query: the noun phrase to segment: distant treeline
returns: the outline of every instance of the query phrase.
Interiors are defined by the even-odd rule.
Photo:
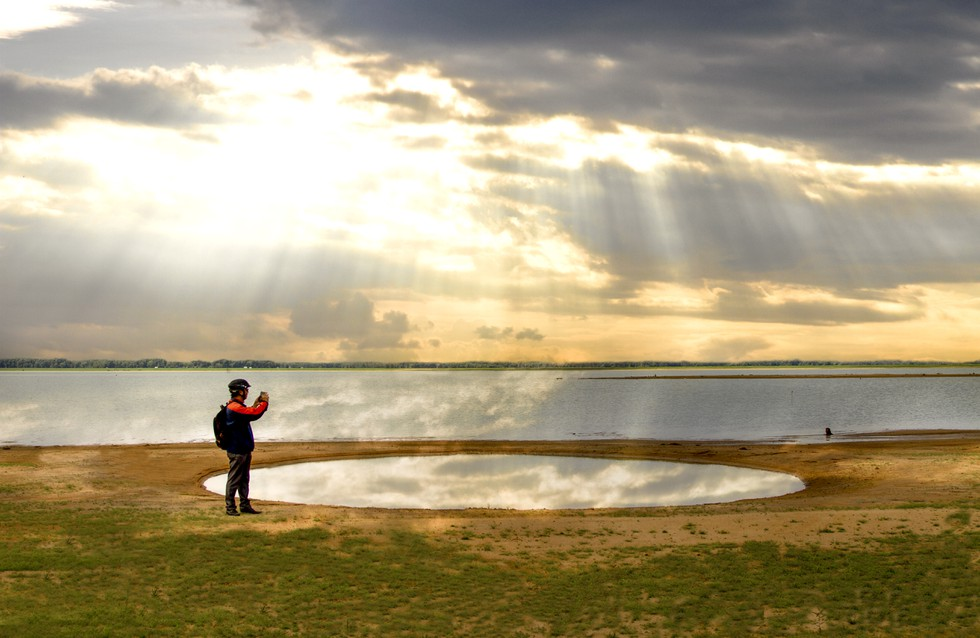
[[[933,362],[890,360],[856,361],[788,360],[749,361],[736,363],[676,361],[619,361],[559,363],[545,362],[473,361],[465,362],[402,362],[394,363],[372,362],[279,362],[268,360],[241,359],[237,360],[221,359],[210,361],[196,360],[188,362],[177,362],[156,358],[132,360],[100,359],[71,360],[60,358],[47,359],[27,358],[0,358],[0,369],[493,369],[632,369],[655,368],[710,367],[788,367],[877,366],[923,366],[980,365],[980,361],[966,362]]]

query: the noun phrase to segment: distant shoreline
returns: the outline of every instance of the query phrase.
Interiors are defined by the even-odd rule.
[[[743,379],[823,379],[846,378],[939,378],[962,377],[980,377],[979,373],[911,373],[907,374],[891,373],[848,373],[836,374],[818,373],[816,374],[740,374],[718,375],[650,375],[613,376],[595,377],[582,377],[582,380],[687,380],[718,379],[722,380]]]
[[[246,368],[214,368],[174,367],[152,368],[110,367],[4,367],[0,364],[0,373],[34,373],[49,372],[142,373],[149,372],[160,373],[201,372],[226,374],[239,371],[245,374],[258,371],[291,373],[298,372],[346,373],[369,372],[416,373],[437,372],[518,372],[589,373],[596,374],[646,370],[647,374],[631,374],[627,376],[582,376],[578,380],[638,380],[685,379],[690,380],[713,379],[810,379],[833,378],[925,378],[980,377],[980,372],[910,372],[906,373],[878,372],[795,372],[783,374],[760,371],[777,369],[782,370],[800,369],[795,366],[668,366],[647,368],[617,367],[446,367],[439,368],[412,367],[342,367],[302,368],[298,367]],[[865,368],[881,368],[911,370],[926,368],[932,370],[939,368],[977,368],[976,364],[924,366],[833,366],[837,370]],[[732,374],[672,374],[673,371],[698,370],[731,370]],[[832,366],[812,366],[802,368],[809,370]],[[649,373],[662,370],[663,374]]]
[[[584,371],[629,370],[738,369],[748,370],[765,369],[806,369],[825,368],[842,369],[865,368],[920,369],[980,367],[980,361],[957,362],[947,361],[908,361],[883,359],[858,361],[811,360],[762,360],[727,363],[704,361],[660,361],[654,360],[559,362],[529,361],[484,361],[440,362],[436,361],[396,362],[385,363],[374,361],[350,362],[280,362],[269,360],[243,359],[238,360],[222,359],[211,361],[169,361],[165,359],[90,359],[72,360],[59,358],[49,359],[20,357],[16,358],[0,358],[0,370],[204,370],[224,371],[239,370],[364,370],[475,371],[488,370],[517,371],[523,370]]]

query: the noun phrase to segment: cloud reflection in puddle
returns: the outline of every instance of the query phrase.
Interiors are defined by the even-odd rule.
[[[299,463],[251,470],[251,496],[256,499],[356,507],[428,509],[498,508],[507,509],[585,509],[704,504],[776,496],[803,490],[803,481],[789,474],[725,466],[669,462],[527,455],[458,455],[391,457]],[[223,495],[226,475],[209,478],[204,487]]]

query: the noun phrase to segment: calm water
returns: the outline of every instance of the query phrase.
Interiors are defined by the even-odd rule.
[[[434,456],[359,459],[301,463],[252,470],[250,485],[252,498],[300,503],[389,508],[432,509],[498,508],[517,509],[574,509],[705,504],[775,496],[803,490],[803,481],[791,475],[751,469],[667,462],[522,455],[444,455]],[[205,489],[224,495],[226,474],[205,480]]]
[[[648,371],[162,371],[0,371],[0,442],[9,445],[56,445],[187,442],[211,440],[211,416],[227,397],[226,383],[239,375],[248,378],[255,391],[266,390],[272,395],[272,411],[254,425],[258,440],[453,439],[552,440],[601,438],[823,441],[824,427],[831,427],[838,436],[906,429],[977,429],[980,425],[980,378],[903,378],[612,380],[608,378],[652,374]],[[821,370],[657,370],[658,375],[827,373]],[[948,368],[940,370],[915,369],[907,372],[956,372]]]

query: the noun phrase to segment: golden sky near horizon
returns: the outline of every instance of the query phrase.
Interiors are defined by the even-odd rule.
[[[702,3],[385,1],[239,0],[0,2],[0,357],[259,359],[290,361],[643,360],[904,359],[979,360],[980,276],[980,10],[883,1],[876,12],[808,2],[733,2],[706,14]]]

